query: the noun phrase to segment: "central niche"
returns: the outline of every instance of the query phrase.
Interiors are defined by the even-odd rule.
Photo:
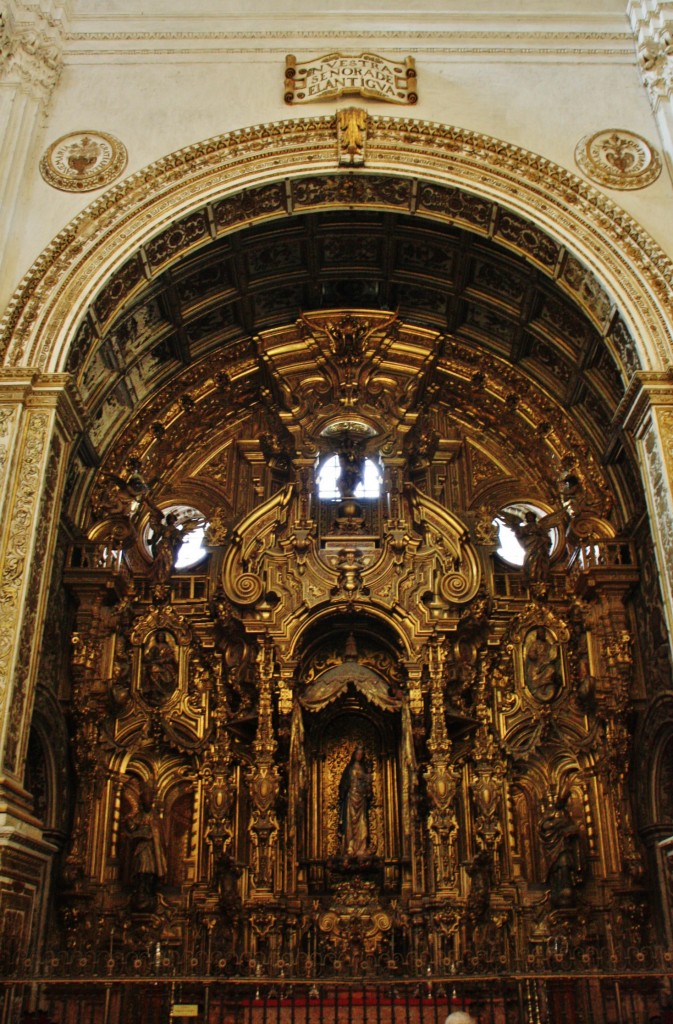
[[[381,891],[399,891],[403,876],[401,757],[405,701],[400,670],[386,644],[351,631],[335,630],[330,640],[314,645],[296,694],[290,767],[293,786],[302,806],[298,816],[297,851],[306,886],[313,892],[327,891],[346,882],[366,878]]]

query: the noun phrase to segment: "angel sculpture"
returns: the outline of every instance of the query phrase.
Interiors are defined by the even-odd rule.
[[[501,510],[496,517],[514,532],[524,552],[523,571],[526,582],[545,582],[548,576],[552,543],[550,529],[561,524],[567,514],[562,510],[539,517],[530,509],[525,512],[523,519],[520,514]]]
[[[111,472],[106,472],[103,476],[104,486],[97,503],[98,512],[101,517],[120,514],[132,520],[136,517],[139,509],[149,493],[152,481],[148,484],[138,466],[132,465],[130,474],[125,478]]]
[[[156,585],[162,585],[166,583],[174,569],[186,534],[205,525],[205,519],[199,515],[188,515],[180,516],[174,511],[170,511],[165,514],[155,505],[151,503],[150,525],[152,532],[148,541],[153,560],[151,572],[152,582]]]

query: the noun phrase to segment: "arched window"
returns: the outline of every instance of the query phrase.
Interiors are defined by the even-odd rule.
[[[524,565],[525,552],[513,527],[504,522],[499,517],[492,521],[498,529],[498,545],[496,552],[502,561],[513,567],[520,567]],[[538,519],[547,516],[546,512],[538,506],[528,502],[520,502],[505,506],[502,511],[517,517],[523,522],[527,513],[532,512]],[[553,526],[549,531],[550,543],[550,551],[552,558],[559,544],[559,530]]]
[[[335,454],[325,461],[320,469],[317,479],[318,495],[321,500],[335,500],[341,498],[337,482],[341,471],[339,456]],[[382,480],[380,471],[373,460],[366,458],[364,462],[364,480],[355,490],[355,497],[374,499],[379,497]]]
[[[183,504],[174,504],[161,509],[164,518],[171,513],[177,517],[176,524],[181,529],[182,541],[175,563],[175,570],[183,570],[195,566],[207,556],[208,552],[204,545],[205,530],[208,524],[203,513],[194,507]],[[143,541],[148,554],[151,553],[150,541],[153,531],[151,524],[148,524],[144,531]]]

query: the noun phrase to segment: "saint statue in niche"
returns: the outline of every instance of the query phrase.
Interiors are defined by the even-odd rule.
[[[550,887],[550,901],[552,907],[571,907],[577,903],[577,891],[583,880],[580,863],[579,846],[580,831],[568,808],[570,793],[558,796],[547,804],[539,824],[538,832],[548,857],[548,867],[546,880]]]
[[[345,857],[362,859],[372,856],[375,852],[370,839],[370,811],[373,795],[373,777],[363,744],[359,742],[354,749],[349,761],[343,771],[339,785],[339,834],[342,852]]]
[[[143,664],[141,686],[141,692],[144,699],[149,703],[155,705],[163,704],[175,691],[178,683],[178,664],[173,635],[164,630],[157,630],[146,646],[143,656]]]
[[[562,686],[561,663],[559,647],[550,631],[543,627],[536,627],[526,635],[524,643],[524,677],[526,685],[534,698],[542,703],[549,703],[557,697]]]
[[[130,856],[129,879],[133,894],[132,899],[133,908],[137,911],[148,912],[154,908],[158,885],[165,878],[167,871],[167,863],[158,810],[155,806],[155,794],[152,786],[146,785],[140,791],[138,809],[126,819],[125,829],[130,845]]]

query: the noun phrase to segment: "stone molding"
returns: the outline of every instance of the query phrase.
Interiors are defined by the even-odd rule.
[[[307,49],[323,45],[337,45],[348,49],[357,48],[361,37],[356,32],[336,31],[299,31],[289,29],[280,31],[146,32],[71,32],[65,38],[66,60],[104,55],[142,52],[146,55],[187,54],[191,57],[216,53],[236,55],[252,51],[266,53],[275,61],[280,54],[281,60],[293,40]],[[633,46],[629,32],[531,32],[524,35],[515,32],[389,31],[374,30],[366,33],[375,46],[388,46],[397,50],[408,45],[417,53],[444,58],[463,59],[466,54],[500,58],[509,56],[514,59],[559,56],[591,59],[597,56],[623,59],[632,64]]]
[[[109,190],[84,210],[52,241],[25,276],[0,323],[0,345],[6,365],[34,364],[50,371],[63,365],[78,322],[107,279],[142,245],[205,202],[238,194],[245,198],[248,190],[292,176],[338,171],[336,119],[332,116],[278,122],[232,132],[188,147],[140,171]],[[455,186],[498,202],[564,244],[577,259],[597,272],[634,336],[642,342],[641,361],[645,370],[668,366],[673,340],[668,312],[673,302],[673,264],[653,239],[622,209],[573,173],[541,157],[491,137],[448,126],[405,118],[368,116],[367,172],[419,176],[427,181]]]
[[[654,372],[636,371],[616,412],[614,420],[615,424],[639,438],[648,428],[647,423],[651,408],[673,405],[673,370]]]

